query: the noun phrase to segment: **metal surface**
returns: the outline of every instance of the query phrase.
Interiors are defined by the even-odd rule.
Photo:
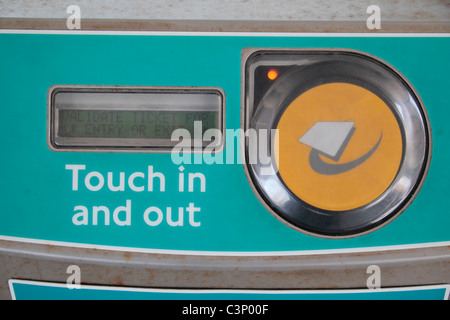
[[[195,21],[187,20],[175,20],[171,21],[159,20],[120,20],[104,19],[100,20],[90,19],[83,19],[82,30],[98,30],[111,31],[115,30],[128,31],[155,31],[220,32],[319,32],[342,33],[350,32],[353,33],[412,33],[422,32],[431,33],[446,33],[450,32],[450,24],[448,21],[434,22],[403,22],[405,21],[392,22],[388,21],[383,23],[381,30],[369,30],[366,25],[365,21],[358,22],[352,21],[267,21],[214,20]],[[67,30],[66,19],[54,19],[32,18],[28,19],[20,18],[0,18],[0,29],[62,30]]]
[[[445,0],[428,0],[424,1],[412,0],[399,0],[395,1],[381,0],[374,2],[350,0],[318,0],[314,1],[306,0],[284,0],[276,3],[270,0],[230,0],[225,2],[218,0],[199,1],[191,0],[168,0],[164,1],[152,0],[79,0],[75,3],[70,0],[37,0],[32,2],[25,0],[0,0],[0,11],[2,16],[13,18],[25,18],[64,19],[69,15],[66,11],[67,7],[75,4],[80,7],[82,17],[88,19],[141,20],[195,20],[200,21],[223,20],[246,21],[338,21],[365,21],[367,17],[367,8],[371,5],[378,5],[381,10],[383,21],[422,22],[441,22],[450,19],[450,4]]]
[[[320,0],[312,2],[307,0],[284,0],[280,2],[265,0],[250,0],[246,1],[234,0],[224,2],[219,0],[203,1],[184,1],[172,0],[163,2],[154,0],[109,1],[97,0],[93,1],[81,0],[76,3],[80,8],[82,21],[81,30],[118,30],[139,31],[143,30],[164,31],[198,31],[281,32],[450,32],[450,5],[448,1],[442,0],[413,1],[407,0],[392,1],[380,0],[374,3],[351,0],[334,1],[330,0]],[[19,29],[42,29],[65,30],[68,16],[67,8],[75,3],[71,1],[51,1],[0,0],[0,28]],[[381,30],[367,30],[366,21],[370,14],[366,12],[371,4],[379,5],[381,13]]]
[[[29,279],[65,283],[69,275],[66,273],[67,267],[74,264],[81,268],[81,284],[90,284],[137,287],[172,288],[287,289],[325,289],[348,288],[366,288],[368,265],[378,265],[381,270],[381,284],[382,288],[416,285],[444,284],[450,282],[450,246],[413,249],[333,254],[322,254],[263,257],[172,255],[89,249],[37,244],[30,244],[13,241],[0,241],[0,299],[9,299],[8,279]]]

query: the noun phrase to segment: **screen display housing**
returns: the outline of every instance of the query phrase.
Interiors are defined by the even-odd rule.
[[[48,146],[54,151],[134,152],[171,152],[175,146],[183,145],[183,149],[201,153],[206,147],[214,153],[221,150],[223,146],[225,95],[221,88],[213,87],[142,87],[120,86],[71,86],[55,85],[48,90]],[[203,138],[207,130],[215,130],[207,134],[208,139]],[[176,129],[185,129],[185,131],[178,131],[172,136]]]

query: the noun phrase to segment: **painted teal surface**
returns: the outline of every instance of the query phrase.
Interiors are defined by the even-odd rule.
[[[450,122],[449,58],[450,38],[374,37],[278,37],[222,36],[40,35],[0,34],[0,109],[2,115],[0,129],[0,235],[6,236],[90,244],[156,249],[215,251],[258,251],[313,250],[424,243],[450,240],[450,214],[447,204],[450,193],[449,158]],[[360,50],[377,56],[394,66],[409,79],[420,95],[428,111],[433,131],[433,155],[430,171],[421,192],[409,208],[397,219],[378,231],[357,238],[342,240],[321,239],[302,234],[285,226],[264,209],[250,188],[241,164],[215,165],[197,164],[185,165],[184,174],[200,172],[206,176],[206,192],[178,192],[178,166],[172,163],[170,154],[126,153],[75,153],[50,151],[46,142],[47,110],[47,89],[54,84],[168,86],[219,86],[226,92],[226,128],[234,129],[240,128],[241,70],[241,50],[246,47],[334,47]],[[106,177],[108,172],[113,172],[117,180],[119,172],[125,172],[127,177],[134,172],[146,172],[149,165],[166,176],[166,192],[133,192],[128,188],[123,192],[112,192],[107,187],[95,192],[86,189],[81,175],[79,191],[72,191],[71,172],[65,169],[66,164],[85,164],[86,172],[97,171]],[[169,206],[176,215],[178,206],[187,208],[190,202],[202,209],[196,216],[201,223],[201,227],[191,227],[185,215],[184,227],[170,227],[165,221],[155,228],[146,225],[142,216],[146,208],[156,206],[163,210]],[[85,205],[91,212],[93,206],[107,206],[111,211],[111,225],[103,226],[101,214],[98,226],[75,226],[72,222],[74,206]],[[131,199],[131,226],[115,226],[112,217],[113,209],[124,204]]]
[[[312,292],[305,291],[299,292],[294,291],[281,293],[274,291],[267,293],[260,293],[253,291],[247,293],[242,291],[238,292],[231,290],[228,292],[203,292],[200,290],[197,292],[184,292],[181,290],[177,292],[159,292],[149,289],[125,289],[118,287],[113,288],[103,287],[82,287],[79,289],[70,289],[65,286],[53,286],[42,283],[37,284],[29,283],[13,283],[13,288],[16,300],[126,300],[443,300],[446,292],[446,288],[419,288],[410,290],[400,289],[394,291],[376,290],[327,292],[316,291]]]

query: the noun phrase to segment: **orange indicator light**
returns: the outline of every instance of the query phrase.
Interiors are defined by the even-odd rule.
[[[279,74],[277,70],[275,69],[270,69],[267,74],[267,77],[271,80],[275,80],[277,78]]]

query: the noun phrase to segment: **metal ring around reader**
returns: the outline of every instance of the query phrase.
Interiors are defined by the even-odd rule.
[[[321,237],[341,238],[352,237],[370,232],[389,222],[403,212],[420,187],[428,169],[431,150],[431,133],[427,115],[418,96],[406,80],[393,68],[370,56],[352,51],[280,52],[276,51],[269,54],[265,52],[261,61],[273,54],[274,59],[269,58],[267,64],[273,64],[285,56],[294,55],[297,59],[291,69],[276,80],[253,110],[246,113],[252,115],[251,119],[246,119],[246,128],[254,128],[258,133],[260,129],[275,129],[281,116],[289,104],[297,97],[308,90],[322,84],[340,82],[358,85],[374,93],[387,104],[397,119],[402,132],[403,146],[403,154],[399,170],[393,182],[377,199],[359,208],[342,211],[331,211],[312,206],[295,195],[286,185],[277,170],[273,151],[269,164],[247,162],[248,171],[255,189],[271,212],[278,218],[295,229]],[[245,145],[246,159],[250,158],[248,140]],[[249,61],[257,56],[258,52],[249,57]],[[269,170],[275,173],[271,175],[263,174]],[[275,148],[272,142],[270,149]],[[247,76],[251,83],[252,78]],[[266,141],[271,141],[269,136]],[[246,97],[246,101],[252,100]]]

